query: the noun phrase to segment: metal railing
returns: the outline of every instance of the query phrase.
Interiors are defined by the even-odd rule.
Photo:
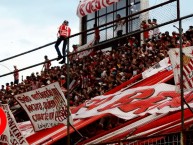
[[[181,137],[180,133],[172,133],[168,134],[154,136],[144,137],[132,138],[134,139],[121,140],[112,142],[108,142],[96,144],[94,145],[181,145]],[[184,141],[185,145],[193,145],[193,131],[188,131],[184,132]]]

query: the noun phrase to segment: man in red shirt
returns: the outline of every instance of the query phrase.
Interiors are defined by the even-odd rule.
[[[97,29],[97,24],[95,22],[94,26],[95,30],[94,31],[94,38],[95,42],[94,43],[95,45],[99,43],[100,39],[100,32],[98,27]]]
[[[66,50],[66,46],[68,43],[68,39],[66,39],[70,36],[71,30],[69,26],[68,27],[68,22],[66,19],[61,26],[59,28],[58,34],[58,38],[55,44],[55,48],[57,52],[58,56],[58,59],[56,60],[59,60],[63,58],[64,59],[60,62],[58,63],[62,64],[65,63]],[[63,57],[59,49],[59,46],[62,41],[63,41],[63,47],[62,49]]]
[[[44,58],[45,60],[43,66],[45,72],[48,72],[50,68],[51,64],[51,61],[49,60],[47,55],[45,55]]]

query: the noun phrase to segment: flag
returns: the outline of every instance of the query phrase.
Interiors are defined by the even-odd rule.
[[[0,144],[17,145],[29,145],[29,144],[26,140],[26,139],[19,128],[14,116],[11,111],[8,104],[1,104],[0,106],[4,111],[6,114],[7,120],[8,122],[5,130],[1,136],[0,134]]]
[[[189,47],[182,48],[183,68],[182,66],[183,72],[183,85],[184,91],[188,91],[193,90],[193,46]],[[179,92],[180,92],[180,75],[181,77],[180,70],[180,48],[172,48],[174,49],[170,49],[168,53],[170,58],[173,69],[174,75],[174,79],[176,87],[176,91]]]

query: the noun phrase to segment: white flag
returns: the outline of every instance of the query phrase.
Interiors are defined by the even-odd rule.
[[[184,91],[188,91],[193,90],[193,46],[189,47],[182,48],[183,66],[183,85]],[[173,69],[174,75],[174,79],[176,87],[176,91],[180,92],[180,48],[172,48],[174,49],[170,49],[168,53],[170,58]]]

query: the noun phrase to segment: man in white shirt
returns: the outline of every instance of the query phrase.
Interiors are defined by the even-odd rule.
[[[121,15],[119,14],[116,15],[116,21],[117,19],[116,24],[114,30],[115,31],[116,31],[118,37],[121,36],[122,36],[123,28],[124,23],[125,25],[125,20],[119,20],[121,19]]]

